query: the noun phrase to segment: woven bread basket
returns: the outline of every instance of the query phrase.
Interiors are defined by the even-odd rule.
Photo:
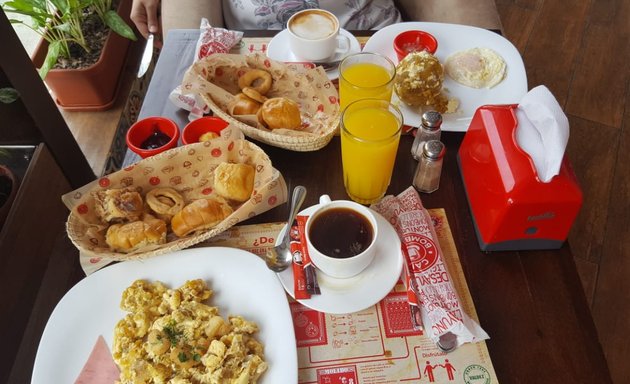
[[[197,143],[175,148],[142,160],[134,165],[101,178],[63,196],[62,199],[71,211],[66,224],[67,233],[71,241],[83,254],[90,257],[115,261],[142,259],[187,248],[204,241],[226,230],[239,222],[254,216],[285,202],[287,198],[286,184],[280,173],[272,167],[271,161],[261,148],[246,140],[234,140],[216,139],[208,142]],[[181,194],[187,204],[196,199],[213,197],[214,169],[222,162],[251,164],[255,169],[254,189],[249,200],[239,203],[228,200],[234,212],[213,228],[204,230],[179,238],[170,231],[170,224],[165,244],[147,246],[130,253],[117,252],[110,249],[105,240],[105,234],[109,225],[102,222],[95,212],[94,192],[112,188],[131,188],[137,191],[144,197],[148,191],[159,186],[174,188]]]
[[[295,136],[287,134],[281,134],[276,132],[254,127],[238,120],[220,108],[212,99],[208,94],[200,95],[215,115],[232,124],[240,128],[243,133],[250,138],[277,147],[300,152],[313,151],[323,148],[328,144],[336,132],[336,126],[330,125],[328,130],[319,135],[299,136]]]
[[[194,63],[185,74],[181,88],[202,98],[215,115],[240,128],[245,135],[258,141],[274,146],[295,151],[315,151],[327,145],[335,134],[339,124],[340,110],[338,102],[338,91],[321,68],[312,68],[278,62],[261,55],[214,54]],[[302,120],[302,128],[298,130],[282,129],[268,130],[251,117],[245,118],[228,114],[228,106],[231,100],[240,90],[237,85],[238,77],[250,69],[262,69],[270,73],[273,79],[271,88],[265,97],[286,97],[299,103]]]

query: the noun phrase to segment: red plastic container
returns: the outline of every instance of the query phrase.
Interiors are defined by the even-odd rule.
[[[212,116],[206,116],[194,120],[188,123],[182,132],[182,141],[183,145],[199,142],[202,135],[209,132],[214,132],[219,136],[221,131],[229,125],[229,123],[220,118]]]
[[[515,142],[515,130],[517,126],[515,111],[516,105],[503,106],[482,106],[476,112],[458,152],[458,160],[480,247],[485,251],[525,250],[536,249],[556,249],[562,246],[581,207],[583,199],[582,193],[566,155],[561,165],[560,172],[547,183],[540,182],[532,160]]]
[[[393,46],[399,61],[401,61],[408,53],[412,52],[425,50],[434,55],[438,47],[438,43],[436,38],[428,32],[417,30],[410,30],[401,33],[396,36],[393,42]]]
[[[126,135],[126,141],[128,148],[143,158],[152,156],[177,146],[178,140],[180,135],[179,128],[175,122],[165,117],[150,117],[139,120],[130,127]],[[153,135],[156,129],[170,138],[168,142],[160,147],[153,149],[142,149],[142,143],[149,138],[149,136]]]

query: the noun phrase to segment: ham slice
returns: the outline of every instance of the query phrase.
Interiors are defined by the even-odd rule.
[[[75,383],[76,384],[114,384],[119,378],[120,372],[111,355],[111,353],[102,335],[97,340],[89,357]]]

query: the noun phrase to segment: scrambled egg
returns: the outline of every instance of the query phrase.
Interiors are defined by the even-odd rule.
[[[123,292],[121,308],[130,313],[119,321],[114,330],[113,357],[121,370],[120,383],[125,384],[129,383],[218,384],[236,383],[240,384],[255,383],[267,368],[267,364],[263,359],[263,345],[252,336],[258,331],[258,325],[239,316],[230,316],[227,321],[219,315],[217,307],[212,307],[202,303],[213,294],[202,279],[187,282],[175,290],[169,289],[160,282],[149,283],[143,280],[137,280]]]

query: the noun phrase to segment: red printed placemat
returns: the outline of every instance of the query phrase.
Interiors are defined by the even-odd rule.
[[[485,342],[466,344],[447,354],[439,350],[431,340],[411,326],[409,307],[406,303],[406,289],[400,281],[388,296],[376,305],[359,312],[342,315],[334,315],[317,312],[294,301],[289,297],[297,341],[299,371],[298,384],[368,384],[385,382],[390,383],[458,383],[465,384],[488,383],[494,384],[498,382]],[[466,282],[444,209],[429,209],[430,214],[444,255],[444,259],[461,300],[462,307],[474,320],[479,321]],[[259,253],[272,246],[284,223],[275,223],[234,227],[215,238],[203,243],[204,246],[231,246]]]

